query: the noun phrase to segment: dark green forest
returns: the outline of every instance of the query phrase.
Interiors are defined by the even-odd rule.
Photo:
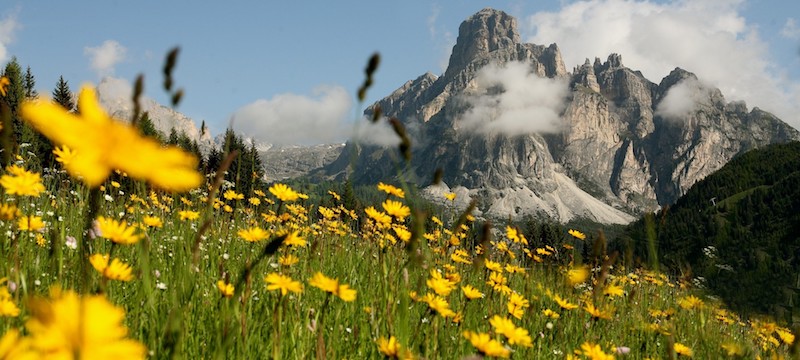
[[[683,277],[709,289],[733,308],[743,313],[761,313],[779,316],[789,320],[797,312],[800,287],[800,181],[800,141],[773,145],[745,153],[735,158],[721,169],[695,185],[673,205],[630,224],[614,243],[614,248],[624,254],[629,265],[636,263],[657,267]]]

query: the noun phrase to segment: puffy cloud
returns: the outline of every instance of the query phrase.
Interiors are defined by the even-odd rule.
[[[8,52],[7,47],[14,39],[14,34],[17,29],[21,27],[19,23],[16,18],[16,13],[6,16],[4,19],[0,20],[0,61],[4,62],[8,60]]]
[[[788,18],[781,31],[781,35],[786,38],[795,40],[800,39],[800,28],[797,24],[795,18]]]
[[[90,65],[92,69],[96,72],[99,77],[113,75],[116,64],[126,59],[127,49],[116,41],[114,40],[107,40],[97,47],[84,47],[84,54],[90,57],[91,64]]]
[[[280,145],[309,145],[344,141],[352,131],[352,121],[347,121],[352,111],[353,102],[351,96],[344,88],[337,86],[319,86],[313,90],[312,97],[294,94],[283,94],[275,96],[271,99],[260,99],[241,108],[234,113],[233,123],[234,129],[246,135],[271,144]]]
[[[531,71],[530,64],[521,62],[510,62],[503,65],[490,64],[482,68],[478,73],[475,80],[477,88],[474,94],[463,97],[471,107],[460,119],[459,124],[463,129],[483,133],[499,133],[511,136],[522,134],[556,132],[560,130],[560,114],[563,110],[568,92],[568,83],[563,79],[542,78]]]
[[[353,135],[351,139],[361,144],[375,145],[379,146],[388,147],[396,146],[400,144],[400,138],[395,132],[386,118],[382,118],[374,123],[367,119],[363,119],[356,124],[354,130]]]
[[[539,12],[525,19],[527,41],[539,44],[558,43],[567,66],[581,64],[585,58],[604,57],[611,53],[622,54],[624,65],[641,72],[649,79],[657,83],[673,69],[679,67],[695,73],[702,81],[719,88],[728,100],[745,100],[748,104],[772,112],[795,127],[800,127],[800,92],[797,82],[777,70],[776,64],[770,60],[767,43],[759,37],[756,26],[750,25],[740,13],[744,0],[713,0],[656,2],[636,0],[588,0],[565,5],[557,12]]]
[[[696,110],[699,104],[709,98],[709,90],[696,79],[691,77],[683,80],[671,87],[656,109],[656,114],[672,120],[677,120],[684,119]]]

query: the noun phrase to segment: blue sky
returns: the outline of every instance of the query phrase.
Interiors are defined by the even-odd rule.
[[[163,57],[173,45],[182,47],[175,78],[177,86],[185,88],[185,99],[178,109],[198,122],[204,119],[215,133],[224,130],[234,113],[244,132],[250,130],[271,143],[281,139],[302,144],[342,140],[348,135],[329,130],[353,121],[360,111],[353,99],[367,59],[375,50],[382,54],[382,61],[367,103],[389,94],[403,83],[428,71],[441,75],[457,35],[459,23],[489,4],[518,18],[522,39],[540,44],[559,43],[569,71],[587,57],[605,59],[610,52],[621,52],[624,64],[641,71],[656,83],[676,65],[697,73],[702,80],[721,88],[728,99],[744,99],[750,105],[776,112],[796,128],[800,123],[800,83],[800,2],[769,0],[758,1],[732,0],[642,1],[607,0],[573,1],[370,1],[299,1],[295,2],[237,1],[31,1],[5,0],[0,8],[0,59],[4,62],[16,55],[22,66],[31,66],[40,93],[49,94],[61,74],[76,91],[83,82],[97,83],[104,75],[131,80],[139,73],[145,73],[147,95],[167,104],[161,86]],[[271,131],[248,123],[272,124],[276,120],[298,124]],[[339,124],[329,129],[322,124],[332,122]],[[295,134],[307,128],[307,137]],[[325,130],[316,135],[313,129]]]

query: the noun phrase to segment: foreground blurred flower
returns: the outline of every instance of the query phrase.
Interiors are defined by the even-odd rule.
[[[2,185],[8,195],[14,195],[38,197],[40,193],[45,191],[45,187],[42,183],[40,174],[38,173],[30,172],[24,169],[14,166],[8,168],[9,174],[3,175],[0,179],[0,185]]]
[[[197,172],[198,158],[176,147],[163,147],[155,140],[142,136],[136,128],[110,117],[100,106],[94,88],[85,85],[81,90],[78,101],[79,115],[69,112],[61,106],[49,101],[24,101],[20,108],[20,116],[54,143],[65,146],[76,151],[77,155],[64,166],[72,176],[81,176],[86,184],[91,187],[96,187],[103,183],[115,168],[125,172],[131,177],[145,180],[162,189],[172,191],[185,191],[195,188],[201,184],[203,177]]]
[[[596,360],[613,360],[614,356],[610,354],[606,354],[599,345],[593,344],[588,342],[584,342],[581,346],[581,350],[575,353],[584,355],[587,359]]]
[[[112,260],[109,265],[109,255],[98,254],[94,254],[89,259],[92,266],[105,277],[112,280],[129,281],[133,279],[132,270],[130,266],[116,258]]]
[[[379,352],[388,358],[394,359],[398,358],[401,347],[397,340],[393,335],[388,339],[384,338],[386,337],[381,337],[377,340],[377,344]]]
[[[268,285],[266,290],[280,290],[281,295],[286,295],[289,291],[293,292],[298,293],[302,292],[303,288],[301,283],[292,279],[291,277],[276,273],[271,273],[266,276],[264,280]]]
[[[14,317],[19,316],[20,310],[12,300],[12,298],[5,284],[8,280],[5,278],[0,278],[0,316],[10,317]],[[0,359],[4,359],[1,355]]]
[[[21,211],[13,204],[2,204],[0,207],[0,220],[11,220],[21,215]]]
[[[64,359],[145,359],[146,349],[144,345],[132,339],[127,339],[128,331],[124,324],[124,310],[113,305],[102,295],[94,295],[81,298],[73,291],[51,290],[51,299],[36,299],[32,301],[30,308],[32,316],[26,323],[32,351],[39,355],[33,358]]]
[[[77,155],[77,151],[70,149],[68,146],[64,145],[63,146],[54,148],[53,153],[56,157],[55,160],[65,166],[72,162]]]
[[[682,356],[691,357],[693,356],[693,352],[692,349],[685,345],[676,342],[673,346],[673,351],[674,349],[675,353]]]
[[[135,233],[136,228],[132,226],[128,226],[124,221],[119,221],[101,216],[97,218],[97,227],[100,231],[99,236],[110,240],[117,244],[126,245],[134,244],[138,242],[142,236]]]
[[[309,281],[309,285],[320,289],[324,291],[335,295],[345,301],[350,302],[355,300],[357,292],[346,284],[339,284],[338,280],[329,278],[318,271]]]
[[[567,271],[567,282],[569,286],[573,286],[584,283],[588,278],[590,273],[586,266],[576,267],[571,269]]]

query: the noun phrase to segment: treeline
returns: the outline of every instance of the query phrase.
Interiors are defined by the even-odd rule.
[[[143,134],[157,140],[162,144],[177,146],[197,156],[199,160],[198,170],[205,174],[215,173],[220,167],[227,155],[235,152],[239,154],[233,159],[226,172],[225,179],[238,185],[237,191],[248,194],[255,188],[263,187],[264,170],[257,150],[253,142],[246,141],[230,129],[226,131],[221,148],[213,147],[204,154],[196,140],[184,133],[173,129],[166,135],[158,130],[147,112],[143,112],[137,120],[137,125]],[[19,106],[23,101],[37,99],[39,95],[36,89],[36,80],[29,65],[24,72],[17,59],[13,57],[3,69],[1,75],[9,80],[3,100],[8,104],[10,123],[4,124],[0,134],[3,147],[13,151],[3,153],[1,166],[5,167],[14,161],[12,154],[25,154],[27,168],[39,171],[58,167],[53,154],[54,144],[20,119],[18,112]],[[52,101],[71,112],[79,112],[71,89],[67,80],[60,76],[51,94]],[[199,134],[206,134],[207,128],[203,121]]]
[[[735,158],[717,172],[697,183],[675,204],[632,223],[615,242],[616,247],[630,255],[629,262],[656,266],[693,280],[715,292],[733,308],[745,313],[756,312],[782,316],[789,320],[797,312],[798,302],[797,292],[800,288],[800,142],[773,145],[746,153]]]

